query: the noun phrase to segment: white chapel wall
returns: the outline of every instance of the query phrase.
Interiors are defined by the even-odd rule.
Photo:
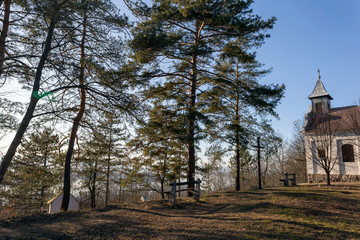
[[[341,135],[334,137],[332,145],[332,151],[331,155],[337,158],[336,162],[332,171],[331,170],[331,174],[354,175],[360,175],[360,144],[358,136]],[[320,166],[315,163],[315,157],[317,153],[316,148],[316,143],[317,139],[314,137],[305,136],[305,146],[306,158],[307,174],[325,174],[325,171]],[[353,145],[354,149],[354,162],[348,162],[344,163],[342,159],[342,155],[341,146],[344,144],[349,144]]]

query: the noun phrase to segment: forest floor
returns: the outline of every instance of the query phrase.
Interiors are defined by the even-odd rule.
[[[242,192],[228,192],[208,195],[201,199],[201,202],[195,202],[190,199],[182,199],[174,209],[167,201],[151,201],[135,204],[128,204],[110,207],[101,210],[40,215],[20,218],[0,220],[0,239],[360,239],[360,184],[338,184],[330,187],[314,185],[310,186],[282,187]]]

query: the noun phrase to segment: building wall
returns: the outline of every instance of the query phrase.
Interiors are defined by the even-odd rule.
[[[60,195],[49,204],[49,213],[53,213],[60,212],[61,205],[62,201],[62,194]]]
[[[61,194],[49,204],[49,213],[55,213],[60,212],[62,200],[63,194]],[[74,211],[78,211],[79,209],[79,204],[77,200],[71,195],[70,196],[69,205],[68,210]]]
[[[68,210],[74,211],[78,211],[79,209],[79,203],[71,194],[70,196],[69,206]]]
[[[335,174],[331,174],[330,177],[330,181],[333,182],[360,182],[360,175],[351,175],[347,174],[345,175]],[[327,182],[327,176],[324,174],[308,174],[308,182],[310,183],[314,183]]]
[[[342,134],[344,135],[338,135],[333,137],[331,147],[332,150],[331,155],[334,159],[336,161],[333,170],[330,172],[335,176],[334,179],[340,179],[337,181],[344,181],[349,178],[338,177],[342,175],[353,176],[360,176],[360,159],[359,152],[360,154],[359,146],[360,146],[359,142],[360,136],[348,135]],[[314,160],[315,156],[317,153],[316,143],[321,141],[322,138],[313,136],[305,135],[305,144],[307,172],[309,177],[309,182],[313,178],[318,179],[320,174],[324,176],[325,172]],[[353,145],[354,151],[354,162],[343,162],[341,147],[344,144],[349,144]],[[351,179],[356,179],[356,177],[351,177]],[[316,175],[312,177],[310,175]]]

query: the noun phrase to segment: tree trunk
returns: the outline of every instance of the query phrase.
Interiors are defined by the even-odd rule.
[[[327,181],[327,186],[330,186],[331,185],[330,172],[331,171],[326,171]]]
[[[194,76],[191,85],[190,93],[191,91],[190,100],[190,106],[188,118],[189,125],[188,132],[188,157],[189,157],[188,161],[187,176],[187,180],[188,182],[196,180],[195,179],[195,159],[196,161],[195,154],[195,112],[196,92],[196,76]],[[194,188],[194,184],[190,183],[189,185],[188,183],[188,188]],[[188,196],[192,198],[192,193],[188,191]]]
[[[238,134],[236,134],[236,144],[235,148],[236,156],[235,155],[236,159],[236,191],[239,191],[240,189],[240,152],[238,140],[239,140]]]
[[[179,184],[178,189],[178,197],[181,197],[181,187]],[[179,172],[179,176],[178,181],[180,184],[181,180],[181,172]]]
[[[15,154],[18,146],[20,145],[22,138],[27,129],[28,126],[33,116],[37,103],[40,100],[33,95],[39,91],[42,72],[46,59],[51,50],[51,43],[54,31],[58,18],[59,6],[55,12],[49,26],[44,49],[37,67],[30,101],[29,105],[17,131],[15,136],[12,141],[1,163],[0,168],[0,183],[1,183],[11,162],[11,161]]]
[[[11,0],[5,0],[4,3],[4,11],[3,24],[0,36],[0,78],[3,72],[3,67],[5,56],[5,52],[6,40],[8,33],[9,26],[10,10]]]
[[[79,111],[73,122],[73,124],[70,138],[67,152],[65,160],[64,175],[63,196],[61,208],[61,210],[65,212],[68,210],[68,206],[70,198],[71,182],[70,176],[71,168],[71,160],[73,152],[74,145],[77,134],[77,131],[81,120],[85,109],[85,90],[86,89],[82,88],[80,89],[81,93],[81,102]]]
[[[240,109],[240,97],[239,92],[236,92],[236,96],[235,115],[235,127],[236,125],[235,132],[235,148],[236,168],[236,191],[239,191],[240,189],[240,117],[239,113]],[[239,84],[240,81],[239,76],[239,59],[237,59],[236,70],[236,84]]]
[[[189,126],[188,127],[188,155],[187,182],[195,181],[195,168],[196,164],[195,147],[195,133],[196,111],[195,107],[196,101],[197,77],[197,56],[195,53],[192,57],[192,69],[190,74],[191,78],[190,83],[190,97],[189,95],[190,100],[189,105],[188,122]],[[199,24],[196,20],[196,30],[194,38],[194,48],[197,48],[199,41]],[[194,184],[192,182],[186,186],[189,188],[194,188]],[[193,196],[192,192],[188,191],[188,198]]]
[[[78,128],[83,116],[85,109],[86,95],[84,87],[81,87],[80,88],[80,100],[81,98],[80,108],[77,115],[74,119],[71,133],[67,152],[65,160],[64,177],[63,196],[61,208],[62,211],[67,212],[70,198],[71,182],[70,176],[71,168],[71,161],[73,150]],[[86,13],[86,9],[85,11],[83,23],[83,29],[81,42],[80,49],[81,50],[80,57],[80,64],[79,85],[84,86],[85,56],[85,48],[86,26],[86,19],[87,21]]]
[[[94,209],[96,208],[96,186],[97,170],[97,165],[98,163],[96,159],[95,164],[94,171],[92,173],[90,177],[92,177],[91,184],[93,184],[89,187],[91,187],[90,196],[91,194],[91,208]]]
[[[243,189],[244,189],[244,169],[243,170],[244,165],[243,167],[244,164],[243,161],[243,157],[241,157],[240,160],[240,176],[243,176],[241,179],[240,177],[240,188]],[[242,184],[242,188],[241,186]]]
[[[269,166],[268,160],[265,161],[265,166],[262,176],[262,186],[265,186],[266,184],[266,179],[267,173]]]
[[[44,206],[45,198],[45,192],[46,186],[44,182],[44,179],[42,179],[41,197],[41,202],[40,207],[43,207]],[[43,168],[43,174],[44,172],[43,178],[45,177],[46,173],[47,163],[47,159],[48,151],[49,150],[45,149],[44,157]]]
[[[235,123],[236,127],[235,132],[236,130],[235,137],[235,149],[236,167],[236,191],[239,191],[240,189],[240,135],[240,128],[239,123],[240,125],[239,116],[239,98],[238,95],[236,99],[235,114]]]
[[[92,187],[92,191],[90,192],[91,202],[90,204],[92,209],[95,209],[96,207],[96,203],[95,188],[95,183],[93,183]]]
[[[110,124],[110,135],[108,149],[107,167],[106,178],[106,185],[105,202],[105,206],[108,206],[109,196],[109,190],[110,172],[110,163],[111,159],[112,143],[112,121]]]
[[[161,186],[161,195],[162,199],[165,199],[164,190],[164,180],[163,178],[160,182]]]
[[[257,156],[258,160],[257,158],[258,164],[258,180],[259,184],[258,188],[261,189],[262,189],[262,184],[261,169],[261,164],[260,160],[261,156],[260,149],[261,149],[260,144],[260,137],[257,137]]]
[[[107,160],[107,165],[106,180],[106,186],[105,201],[105,206],[108,206],[109,196],[109,187],[110,171],[110,153]]]
[[[121,174],[120,173],[119,187],[119,193],[118,200],[118,204],[121,204],[122,202],[122,189],[121,182],[122,182],[121,178]]]

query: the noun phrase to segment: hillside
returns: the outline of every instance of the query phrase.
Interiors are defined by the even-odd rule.
[[[232,192],[211,195],[204,197],[200,203],[195,203],[191,200],[182,200],[174,210],[166,201],[151,201],[144,203],[116,206],[98,211],[36,216],[16,219],[10,219],[0,222],[0,239],[360,239],[360,185],[348,185],[336,185],[331,187],[319,186],[302,186],[286,188],[277,188],[249,191],[240,193]]]

